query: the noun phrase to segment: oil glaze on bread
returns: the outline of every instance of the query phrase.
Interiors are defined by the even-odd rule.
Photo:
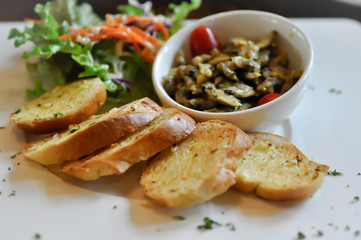
[[[154,157],[146,167],[142,175],[140,183],[144,188],[146,195],[163,205],[175,208],[182,207],[186,207],[206,201],[224,192],[235,183],[236,176],[234,172],[238,168],[239,160],[251,146],[251,140],[248,135],[232,124],[216,120],[211,120],[205,122],[199,123],[190,135],[178,143],[168,148]]]
[[[187,115],[176,109],[172,108],[166,108],[159,116],[149,123],[130,135],[113,144],[101,151],[91,155],[83,159],[64,163],[60,170],[66,173],[82,180],[93,180],[97,179],[101,176],[117,174],[122,174],[131,166],[135,163],[149,158],[159,152],[181,140],[192,132],[195,127],[195,121]]]
[[[25,146],[25,156],[45,165],[56,164],[62,163],[66,161],[78,159],[112,143],[125,136],[129,135],[137,129],[147,124],[160,114],[162,108],[148,98],[145,98],[123,106],[119,108],[115,108],[104,114],[93,116],[85,121],[78,124],[70,125],[68,129],[60,133],[54,134],[44,139],[34,141]]]
[[[33,100],[15,112],[10,117],[10,121],[17,126],[25,131],[38,134],[52,132],[66,129],[71,124],[79,123],[85,120],[95,113],[104,103],[106,99],[106,90],[103,82],[98,78],[81,80],[55,87],[50,90],[39,97]]]
[[[237,184],[233,187],[243,193],[254,193],[259,196],[266,199],[279,201],[286,200],[299,200],[307,198],[317,191],[322,184],[324,179],[324,175],[327,173],[328,167],[309,160],[306,156],[287,139],[280,136],[268,133],[250,133],[249,135],[253,141],[252,147],[243,157],[241,166],[236,170],[237,180]]]

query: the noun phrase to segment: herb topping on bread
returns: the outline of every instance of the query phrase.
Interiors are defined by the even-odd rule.
[[[243,131],[231,124],[217,120],[212,120],[199,123],[190,135],[178,143],[166,149],[152,159],[146,167],[142,175],[140,183],[144,187],[146,195],[163,205],[176,208],[189,206],[209,200],[214,197],[225,192],[231,186],[235,183],[235,171],[239,165],[239,160],[251,146],[251,139]]]
[[[52,135],[43,139],[34,141],[25,146],[25,156],[26,156],[45,165],[56,164],[62,163],[66,161],[75,160],[92,153],[101,148],[113,143],[119,139],[128,135],[135,131],[139,128],[147,124],[160,114],[162,110],[160,106],[148,98],[144,98],[118,108],[115,108],[104,114],[93,116],[82,123],[70,125],[67,130]]]
[[[15,112],[10,117],[10,121],[17,126],[25,131],[38,134],[50,133],[53,132],[66,129],[68,125],[82,122],[97,112],[97,111],[104,103],[106,99],[106,90],[103,82],[98,78],[82,80],[54,87],[39,97],[34,99],[30,102]]]
[[[266,199],[279,201],[280,200],[298,200],[306,198],[312,195],[322,185],[324,177],[328,170],[328,166],[319,164],[310,160],[286,138],[274,134],[266,133],[250,133],[249,135],[252,139],[253,143],[252,147],[241,160],[242,163],[236,172],[237,178],[237,182],[234,188],[244,193],[254,193],[259,196]]]
[[[82,180],[93,180],[97,179],[101,176],[117,174],[122,174],[131,166],[135,163],[147,159],[184,138],[192,132],[195,127],[195,121],[187,115],[174,108],[166,108],[159,116],[149,123],[130,135],[107,147],[100,151],[90,155],[88,157],[78,160],[64,163],[60,170],[66,173]]]

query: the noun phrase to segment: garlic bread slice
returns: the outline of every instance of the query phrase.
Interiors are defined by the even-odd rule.
[[[147,124],[160,114],[162,110],[160,106],[148,98],[144,98],[118,108],[115,108],[106,113],[93,116],[86,120],[78,124],[70,125],[68,129],[62,132],[51,135],[43,139],[33,141],[25,146],[25,156],[26,156],[44,165],[59,164],[66,161],[75,160],[92,153],[101,148],[113,143],[119,139],[130,134],[139,128]]]
[[[131,166],[139,161],[146,160],[169,146],[174,144],[182,139],[191,133],[195,127],[194,120],[182,112],[174,108],[168,108],[163,110],[161,114],[152,121],[127,137],[123,138],[100,151],[80,160],[67,162],[62,165],[61,171],[80,179],[85,180],[95,180],[102,176],[117,174],[119,175],[123,173]]]
[[[15,112],[11,114],[10,121],[15,125],[27,132],[38,134],[50,133],[52,132],[66,129],[71,124],[75,124],[84,121],[92,115],[96,113],[99,108],[104,104],[107,96],[106,90],[103,82],[98,78],[81,80],[70,83],[54,87],[39,97],[34,99],[30,102]]]
[[[236,172],[237,178],[237,182],[233,187],[243,193],[254,193],[258,196],[266,199],[278,201],[285,200],[299,200],[304,199],[312,195],[323,184],[324,176],[328,171],[328,166],[311,161],[294,145],[288,139],[274,134],[256,132],[249,134],[253,142],[252,148],[247,152],[241,161],[242,163]]]
[[[207,201],[218,195],[222,194],[231,186],[235,183],[235,171],[238,167],[240,162],[239,160],[251,146],[251,139],[243,131],[231,124],[217,120],[209,120],[209,121],[198,123],[195,129],[190,135],[178,143],[166,149],[154,157],[146,167],[142,175],[140,183],[145,188],[145,194],[149,197],[163,205],[175,208],[186,207]]]

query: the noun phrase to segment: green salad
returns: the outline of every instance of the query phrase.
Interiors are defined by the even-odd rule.
[[[199,8],[202,0],[193,0],[176,5],[172,3],[168,5],[170,14],[162,15],[154,13],[151,2],[140,3],[135,0],[129,0],[128,5],[118,5],[116,14],[108,14],[103,18],[99,17],[88,3],[77,4],[76,0],[57,0],[43,4],[36,4],[34,11],[39,15],[40,19],[26,19],[28,23],[22,31],[15,28],[10,31],[8,39],[14,39],[14,46],[18,47],[28,42],[32,42],[32,49],[24,52],[22,58],[27,60],[27,69],[34,81],[34,89],[27,89],[27,97],[38,97],[51,87],[83,78],[98,77],[104,82],[107,90],[107,102],[119,105],[144,97],[156,98],[151,79],[151,67],[157,52],[164,42],[182,26],[182,22],[188,15],[192,11]]]

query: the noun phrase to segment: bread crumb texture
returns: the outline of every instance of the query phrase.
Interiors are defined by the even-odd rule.
[[[303,199],[313,194],[322,184],[324,176],[327,172],[328,166],[322,165],[315,162],[311,161],[287,139],[273,134],[265,133],[250,133],[249,135],[252,139],[253,143],[252,147],[245,155],[242,159],[241,166],[236,170],[237,180],[235,188],[244,193],[255,193],[261,197],[272,200],[294,200]]]
[[[171,145],[179,141],[191,133],[195,127],[195,121],[187,115],[176,109],[172,108],[168,108],[163,110],[161,114],[152,121],[147,124],[128,136],[123,138],[100,151],[80,160],[66,162],[61,168],[62,171],[83,180],[95,180],[102,176],[124,173],[130,166],[140,161],[146,160]]]
[[[147,97],[118,108],[115,108],[106,113],[99,115],[95,115],[84,121],[78,124],[71,124],[66,131],[53,134],[45,138],[31,142],[25,146],[25,156],[26,156],[45,165],[56,164],[62,163],[66,161],[75,160],[95,152],[95,151],[111,144],[123,137],[127,136],[141,127],[147,124],[160,114],[162,108]]]
[[[164,205],[171,207],[186,207],[206,201],[224,192],[235,183],[235,172],[238,160],[250,146],[251,142],[247,135],[239,129],[231,124],[215,120],[205,122],[198,123],[196,129],[187,137],[182,141],[168,148],[153,158],[145,169],[141,178],[141,184],[145,189],[146,195]],[[237,141],[241,137],[244,141]]]
[[[32,100],[31,102],[25,105],[10,116],[10,121],[23,130],[34,133],[48,133],[60,130],[66,129],[68,125],[78,123],[88,118],[96,112],[104,103],[106,99],[106,90],[102,81],[98,78],[81,80],[63,85],[57,86],[48,91],[41,96]]]

